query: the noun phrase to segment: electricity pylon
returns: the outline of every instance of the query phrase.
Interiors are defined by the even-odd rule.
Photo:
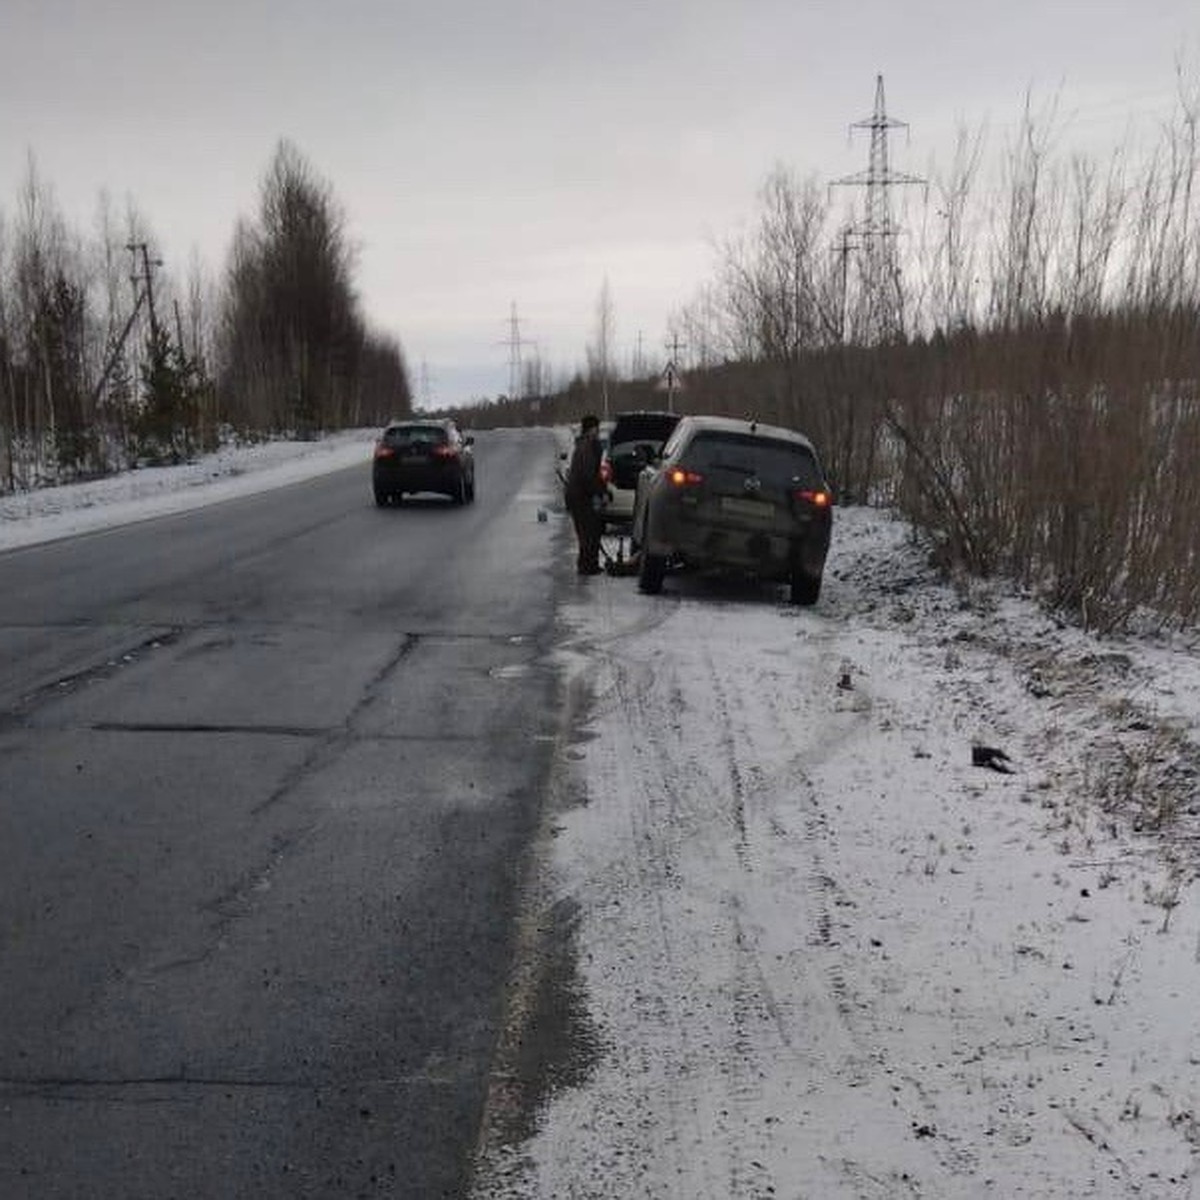
[[[833,181],[833,186],[859,186],[867,188],[864,219],[846,232],[859,239],[858,246],[862,252],[860,276],[862,284],[866,323],[865,335],[869,341],[885,340],[903,330],[902,299],[895,243],[900,229],[891,220],[889,189],[899,185],[925,184],[921,178],[892,170],[889,163],[888,134],[893,129],[907,128],[907,124],[889,116],[886,111],[883,76],[878,74],[874,110],[871,116],[853,124],[850,129],[869,129],[871,134],[868,170]]]
[[[510,400],[520,399],[520,394],[523,388],[521,349],[526,346],[535,347],[537,342],[521,337],[516,304],[514,300],[511,304],[509,321],[510,335],[505,342],[500,343],[509,347],[509,390],[508,395]]]

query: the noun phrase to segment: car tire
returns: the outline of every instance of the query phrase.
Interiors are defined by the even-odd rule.
[[[640,592],[649,595],[656,595],[661,592],[666,571],[666,557],[659,555],[653,555],[643,549],[641,553],[639,564],[638,584]],[[643,534],[647,543],[649,540],[645,527],[647,522],[643,519]]]
[[[467,502],[474,504],[476,496],[475,481],[473,474],[470,479],[467,491]]]
[[[802,606],[811,606],[816,604],[819,598],[822,581],[821,575],[811,576],[796,568],[791,575],[789,599],[792,604]]]
[[[377,507],[385,507],[389,501],[389,497],[388,493],[377,487],[374,490],[374,501]]]
[[[636,506],[634,512],[631,516],[629,531],[629,550],[631,555],[637,553],[640,547],[642,539],[639,536]]]
[[[643,594],[655,595],[661,592],[666,571],[666,562],[665,557],[643,553],[641,557],[639,569],[639,589]]]
[[[460,506],[464,506],[467,502],[467,488],[465,476],[460,476],[457,482],[456,487],[451,497],[453,504]]]

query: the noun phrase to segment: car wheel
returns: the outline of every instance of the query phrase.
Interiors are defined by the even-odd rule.
[[[377,507],[385,507],[389,501],[389,497],[388,493],[377,487],[374,490],[374,500]]]
[[[654,595],[661,592],[666,569],[666,561],[664,557],[642,552],[639,569],[639,589],[643,594]]]
[[[467,488],[465,476],[459,476],[455,490],[452,496],[453,503],[460,506],[465,505],[468,499],[467,492]]]
[[[654,595],[661,592],[666,570],[666,557],[659,555],[653,555],[644,549],[640,555],[639,568],[639,589],[643,594]],[[643,520],[643,534],[647,543],[649,540]]]
[[[475,477],[472,475],[470,479],[467,491],[467,499],[468,503],[474,503],[476,496]]]
[[[816,604],[819,598],[822,581],[821,575],[813,576],[807,574],[798,568],[794,568],[790,583],[790,602],[795,605],[808,606]]]

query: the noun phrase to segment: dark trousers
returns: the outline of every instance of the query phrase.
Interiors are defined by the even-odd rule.
[[[578,545],[577,571],[581,573],[598,573],[600,569],[599,560],[603,527],[603,518],[590,505],[573,507],[571,513]]]

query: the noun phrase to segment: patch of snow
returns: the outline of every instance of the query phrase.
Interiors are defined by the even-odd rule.
[[[488,1197],[1170,1197],[1193,1196],[1200,1143],[1200,919],[1195,886],[1200,809],[1192,741],[1200,712],[1196,654],[1134,639],[1098,642],[993,587],[957,591],[936,579],[902,524],[870,509],[838,509],[823,598],[815,609],[787,608],[776,591],[669,578],[662,597],[641,596],[633,579],[585,579],[564,608],[570,633],[563,662],[595,691],[574,766],[580,804],[558,815],[552,850],[553,902],[578,914],[577,959],[599,1056],[585,1082],[553,1093],[527,1142],[486,1152],[476,1194]],[[973,743],[1004,749],[1011,775],[972,766]]]
[[[311,442],[273,441],[251,445],[230,446],[186,464],[140,469],[91,481],[0,496],[0,551],[63,538],[181,511],[278,487],[359,463],[369,463],[377,429],[343,431]]]

